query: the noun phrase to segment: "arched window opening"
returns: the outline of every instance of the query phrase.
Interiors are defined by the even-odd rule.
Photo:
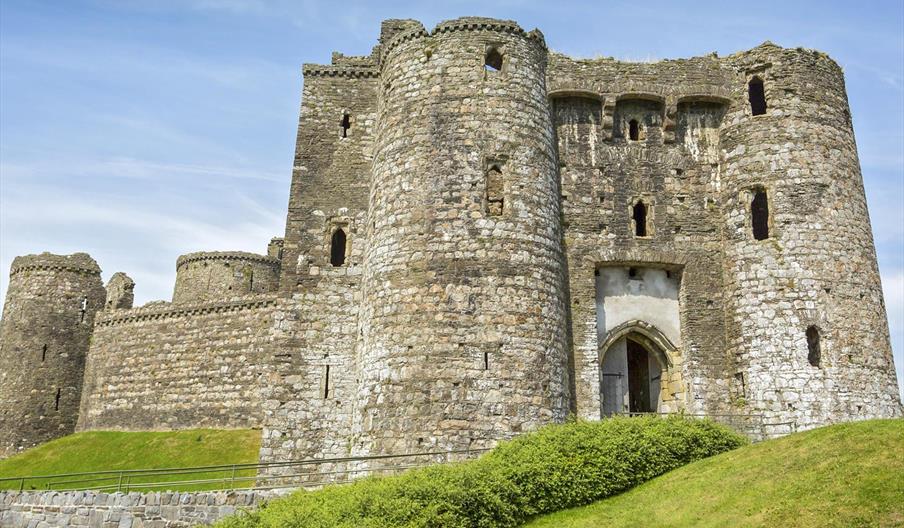
[[[629,136],[630,140],[635,141],[639,140],[639,122],[635,119],[629,120]]]
[[[769,238],[769,232],[768,217],[769,215],[768,200],[765,190],[755,190],[753,198],[751,202],[751,220],[753,236],[757,240],[764,240]]]
[[[821,357],[820,334],[818,328],[815,326],[809,326],[806,331],[806,337],[808,349],[808,360],[811,366],[820,367],[821,361]]]
[[[344,138],[348,137],[348,131],[350,128],[350,116],[348,113],[344,113],[340,123],[341,127],[341,137]]]
[[[502,173],[498,166],[493,165],[487,172],[486,179],[486,192],[487,212],[489,216],[502,216],[504,209],[504,183]]]
[[[633,216],[635,232],[635,236],[640,237],[647,237],[647,207],[642,200],[636,203],[633,207]]]
[[[766,114],[766,102],[763,81],[758,77],[753,77],[748,84],[748,96],[751,107],[751,112],[753,116]]]
[[[332,266],[337,267],[344,265],[346,257],[346,249],[347,237],[342,227],[335,230],[332,236],[331,243],[331,261]]]
[[[495,48],[490,48],[487,53],[485,57],[485,69],[489,71],[500,71],[503,66],[503,57],[501,53]]]

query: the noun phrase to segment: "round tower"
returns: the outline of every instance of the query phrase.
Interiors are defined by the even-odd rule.
[[[737,98],[723,122],[720,139],[725,159],[721,169],[728,345],[738,365],[734,378],[741,400],[771,423],[775,434],[849,419],[896,416],[901,413],[879,274],[842,71],[828,56],[816,51],[780,48],[769,43],[729,58],[737,73]]]
[[[9,284],[0,325],[0,456],[8,456],[18,451],[73,432],[78,418],[84,367],[96,312],[104,306],[105,294],[98,265],[89,255],[80,252],[69,256],[44,254],[15,257],[11,267]]]
[[[234,297],[258,293],[274,292],[278,287],[280,268],[280,262],[277,257],[243,252],[197,252],[183,255],[177,259],[177,271],[173,299],[173,303],[196,303],[227,300]]]
[[[358,366],[359,396],[353,421],[354,451],[363,454],[478,447],[566,416],[569,410],[567,371],[565,283],[557,167],[545,83],[547,49],[539,31],[526,32],[513,22],[479,18],[463,18],[439,24],[430,35],[416,22],[385,40],[381,52],[381,82],[365,258]]]

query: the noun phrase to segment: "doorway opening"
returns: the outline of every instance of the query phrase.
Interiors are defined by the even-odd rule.
[[[647,413],[658,412],[660,397],[662,367],[655,351],[650,350],[642,339],[629,335],[614,342],[605,353],[602,364],[601,380],[602,388],[601,392],[603,416],[621,413]]]

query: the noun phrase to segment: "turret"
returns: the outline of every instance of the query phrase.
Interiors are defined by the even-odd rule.
[[[829,57],[816,51],[780,48],[769,43],[731,58],[737,70],[739,91],[723,122],[720,141],[725,156],[721,177],[724,220],[725,295],[728,348],[737,363],[735,390],[754,412],[765,414],[767,422],[783,424],[772,433],[789,432],[793,426],[806,428],[842,419],[900,415],[884,303],[842,71]]]
[[[419,23],[383,26],[395,32],[381,39],[381,82],[365,252],[358,364],[359,401],[353,418],[354,450],[360,454],[475,447],[566,417],[568,412],[565,285],[558,178],[552,127],[545,86],[546,46],[539,31],[525,32],[514,22],[467,17],[442,23],[429,35]]]
[[[7,456],[38,444],[73,432],[78,418],[84,366],[96,312],[104,306],[105,292],[100,276],[100,268],[88,254],[80,253],[66,256],[45,253],[16,257],[11,267],[9,284],[0,325],[0,456]]]
[[[183,303],[217,301],[257,293],[266,293],[275,291],[279,285],[280,262],[279,257],[243,252],[197,252],[180,256],[177,261],[177,272],[173,298],[173,303]]]

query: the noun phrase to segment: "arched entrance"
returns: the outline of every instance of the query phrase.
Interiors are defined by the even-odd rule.
[[[600,391],[602,416],[608,416],[618,413],[659,412],[661,401],[662,374],[671,367],[667,351],[674,349],[670,341],[654,327],[640,321],[631,321],[611,330],[600,348]]]

